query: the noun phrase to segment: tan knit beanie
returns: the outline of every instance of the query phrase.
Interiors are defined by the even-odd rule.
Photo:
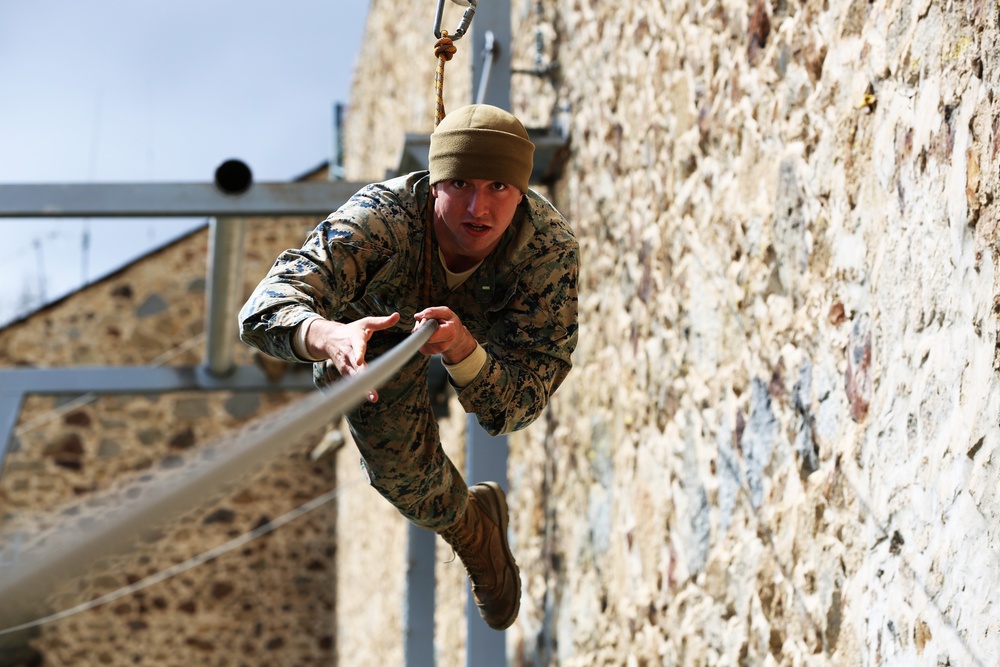
[[[492,105],[478,104],[463,107],[448,113],[430,136],[429,164],[431,184],[448,179],[484,179],[506,183],[526,192],[532,170],[534,146],[521,122],[508,112]]]

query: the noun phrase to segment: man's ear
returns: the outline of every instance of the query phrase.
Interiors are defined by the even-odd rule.
[[[433,198],[438,198],[437,183],[435,183],[430,186],[430,193]]]

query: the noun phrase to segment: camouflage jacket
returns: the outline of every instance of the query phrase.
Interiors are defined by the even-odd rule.
[[[457,392],[465,411],[474,413],[487,431],[495,435],[523,428],[536,419],[571,368],[571,355],[578,341],[577,303],[578,245],[571,227],[552,205],[534,191],[526,194],[498,246],[464,283],[449,291],[430,227],[431,198],[428,172],[417,172],[363,188],[311,232],[301,248],[284,251],[240,311],[241,340],[269,355],[289,361],[300,361],[293,352],[292,337],[297,325],[315,313],[330,320],[343,322],[398,312],[402,315],[395,329],[405,333],[413,329],[414,314],[426,307],[448,305],[487,351],[487,361],[475,380]],[[432,245],[429,252],[423,245],[427,239]]]

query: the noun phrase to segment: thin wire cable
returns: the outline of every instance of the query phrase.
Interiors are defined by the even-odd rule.
[[[820,625],[813,617],[806,604],[805,596],[795,584],[787,567],[780,557],[772,539],[773,532],[768,524],[760,515],[759,511],[754,505],[750,491],[744,481],[744,476],[733,460],[728,456],[720,456],[724,465],[738,482],[738,496],[745,500],[758,529],[756,533],[768,548],[783,578],[792,589],[794,598],[801,613],[819,636],[823,637],[824,649],[826,641],[825,636]]]
[[[213,560],[281,527],[330,502],[348,489],[358,484],[360,480],[356,479],[351,482],[335,488],[275,519],[221,545],[136,582],[89,601],[50,615],[25,623],[0,630],[0,636],[30,629],[65,619],[90,610],[157,584]]]
[[[952,633],[977,667],[985,667],[987,663],[980,658],[962,635],[946,613],[940,608],[935,600],[935,596],[910,562],[900,544],[899,551],[895,555],[919,587],[923,592],[928,601],[924,608],[929,607],[934,609],[943,623]],[[880,519],[872,508],[871,503],[843,468],[843,466],[839,466],[838,471],[851,489],[867,517],[873,521],[882,534],[882,540],[890,538],[899,531]]]

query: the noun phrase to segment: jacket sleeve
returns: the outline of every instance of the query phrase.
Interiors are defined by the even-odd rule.
[[[379,193],[369,188],[358,193],[346,204],[311,231],[301,248],[287,250],[281,253],[267,274],[256,287],[239,314],[241,340],[267,354],[287,361],[302,362],[293,352],[292,339],[297,325],[315,314],[335,321],[342,316],[345,306],[363,296],[368,278],[378,272],[392,257],[388,228],[378,216],[378,207],[371,204],[372,199],[378,199]]]
[[[470,384],[459,390],[459,399],[466,411],[475,414],[482,427],[493,436],[523,429],[540,416],[553,392],[560,386],[572,367],[571,357],[578,340],[577,304],[578,250],[575,239],[565,245],[552,248],[550,253],[537,259],[519,276],[511,298],[492,324],[488,341],[484,345],[487,351],[487,361],[478,375]]]

